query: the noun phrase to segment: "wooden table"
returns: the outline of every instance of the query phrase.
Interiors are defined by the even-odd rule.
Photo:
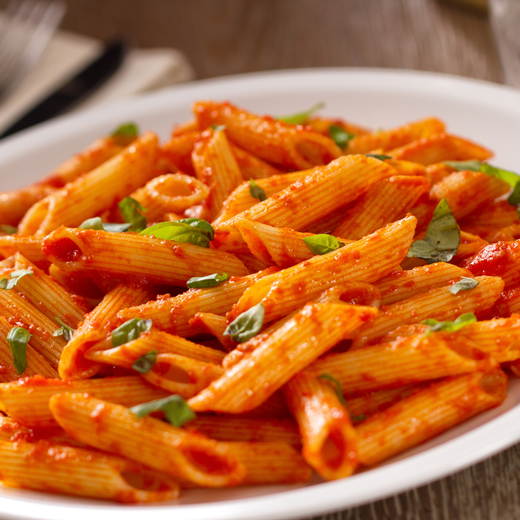
[[[431,0],[68,0],[68,9],[62,28],[102,39],[120,36],[130,39],[139,47],[175,47],[184,52],[194,67],[198,79],[255,71],[307,67],[350,66],[399,68],[443,72],[498,82],[502,82],[503,75],[486,13],[453,7],[450,3]],[[391,498],[339,513],[322,516],[320,520],[499,520],[517,519],[520,515],[520,447],[516,446],[490,459],[452,476]],[[7,0],[0,0],[0,8],[5,7]]]

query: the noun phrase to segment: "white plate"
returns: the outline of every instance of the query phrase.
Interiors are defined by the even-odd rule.
[[[174,123],[189,119],[192,101],[204,99],[227,100],[261,114],[288,114],[305,109],[320,101],[326,102],[325,115],[334,115],[375,128],[393,126],[434,114],[447,122],[449,130],[483,144],[497,152],[493,164],[519,171],[518,140],[520,124],[520,93],[510,88],[477,81],[427,73],[360,69],[324,69],[256,74],[205,81],[180,86],[118,104],[59,119],[3,141],[0,147],[0,173],[3,190],[20,186],[45,174],[61,161],[122,122],[135,119],[143,129],[152,129],[165,138]],[[104,520],[120,514],[127,520],[141,520],[145,516],[153,520],[275,520],[302,518],[355,506],[406,490],[442,477],[482,460],[520,441],[520,381],[513,380],[505,403],[501,407],[482,414],[377,468],[340,481],[303,486],[190,491],[174,504],[132,507],[6,488],[0,489],[0,518],[42,520]]]

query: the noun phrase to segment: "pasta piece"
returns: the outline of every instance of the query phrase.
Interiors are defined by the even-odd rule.
[[[179,495],[179,486],[172,478],[125,459],[82,448],[55,445],[45,441],[33,444],[22,441],[10,442],[0,441],[0,455],[2,462],[2,484],[9,487],[18,487],[49,492],[105,499],[123,503],[145,503],[176,499]]]
[[[40,376],[36,376],[10,383],[0,384],[0,409],[15,420],[30,428],[40,428],[55,427],[56,423],[49,408],[49,401],[52,396],[66,392],[87,394],[93,397],[125,406],[133,406],[154,400],[166,397],[168,393],[147,383],[139,376],[126,376],[76,381],[65,381],[57,379],[47,379]]]
[[[352,306],[341,304],[307,304],[302,310],[269,337],[246,358],[235,365],[188,402],[194,411],[212,411],[232,413],[241,413],[256,408],[298,372],[341,340],[349,337],[353,331],[364,322],[370,320],[377,312],[375,308]]]
[[[50,234],[44,239],[43,248],[45,255],[55,264],[62,269],[94,274],[102,272],[118,279],[131,280],[144,277],[153,283],[184,286],[191,277],[199,277],[223,271],[231,276],[243,276],[248,274],[247,269],[234,255],[186,243],[174,242],[137,234],[75,229],[62,227]]]
[[[515,287],[517,288],[510,289],[503,292],[491,311],[492,314],[504,317],[508,317],[515,313],[520,313],[520,287]]]
[[[235,255],[246,267],[250,273],[255,273],[267,269],[269,266],[257,258],[253,255],[249,253],[239,253]]]
[[[267,161],[290,169],[299,170],[309,168],[316,165],[327,164],[341,155],[341,151],[331,139],[305,127],[287,124],[269,117],[260,117],[238,108],[228,103],[218,103],[208,101],[195,103],[194,112],[201,128],[206,128],[211,125],[224,125],[226,129],[226,134],[233,143]]]
[[[53,264],[51,264],[49,268],[49,275],[61,285],[66,288],[69,293],[85,298],[89,303],[93,307],[101,301],[104,295],[99,288],[94,282],[91,276],[85,273],[74,272],[61,270],[60,268]]]
[[[426,168],[426,176],[430,182],[430,185],[433,186],[457,170],[443,162],[428,165]]]
[[[70,394],[65,393],[54,395],[50,401],[50,407],[56,420],[69,435],[99,449],[112,451],[117,454],[147,465],[152,468],[199,485],[210,487],[219,487],[236,485],[244,479],[246,470],[231,453],[226,445],[207,438],[203,435],[185,431],[167,424],[160,420],[148,417],[139,418],[126,408],[79,394]]]
[[[249,181],[251,179],[258,179],[267,178],[272,176],[282,174],[281,170],[264,161],[255,155],[246,151],[239,147],[230,143],[232,151],[242,175],[242,177],[245,181]]]
[[[319,475],[328,480],[336,479],[350,476],[357,466],[357,438],[348,412],[341,403],[330,384],[303,370],[292,378],[284,387],[283,392],[289,407],[298,423],[302,438],[303,448],[302,454],[307,463],[314,468]]]
[[[42,251],[43,237],[10,235],[11,236],[0,236],[0,254],[5,258],[13,256],[15,253],[19,252],[28,260],[40,268],[45,270],[49,267],[50,263]]]
[[[433,385],[399,402],[384,412],[368,419],[356,428],[358,439],[358,453],[360,462],[364,465],[370,466],[381,462],[397,454],[430,438],[478,413],[501,404],[506,397],[507,377],[500,369],[491,372],[470,374],[452,378]]]
[[[417,176],[426,177],[426,167],[422,165],[415,162],[389,159],[385,159],[386,162],[394,168],[399,176]]]
[[[195,176],[195,172],[191,158],[193,149],[196,142],[199,138],[201,133],[198,128],[187,131],[181,134],[172,136],[171,140],[162,145],[160,152],[161,156],[164,157],[173,164],[177,168],[179,172],[193,176]]]
[[[480,227],[501,228],[520,224],[520,220],[517,208],[504,200],[500,200],[487,205],[473,212],[459,222],[461,227],[465,227],[469,226]]]
[[[455,264],[460,265],[465,259],[474,257],[478,253],[485,247],[488,245],[488,242],[477,235],[471,234],[465,231],[461,231],[460,236],[460,243],[457,249],[457,254],[450,260]]]
[[[346,216],[335,229],[332,234],[338,237],[343,237],[353,240],[357,240],[373,232],[403,216],[413,206],[420,196],[428,191],[429,183],[426,178],[415,176],[394,176],[376,182],[357,202],[348,212]]]
[[[348,133],[356,135],[365,135],[370,133],[370,130],[355,124],[339,119],[332,119],[320,117],[309,118],[305,123],[305,124],[311,127],[316,131],[325,135],[330,135],[330,125],[338,126]]]
[[[235,342],[228,337],[230,336],[225,336],[224,333],[228,325],[227,320],[224,316],[220,316],[216,314],[208,313],[196,313],[194,317],[189,322],[191,326],[197,330],[202,330],[212,335],[217,339],[227,353],[235,347]]]

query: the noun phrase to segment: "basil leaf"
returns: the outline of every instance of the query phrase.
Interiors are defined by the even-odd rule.
[[[116,347],[138,338],[142,332],[145,332],[150,330],[152,326],[152,319],[145,320],[136,318],[134,318],[127,321],[112,331],[112,346]]]
[[[265,201],[267,197],[265,191],[252,179],[250,179],[250,185],[249,192],[251,196],[261,201]]]
[[[219,273],[216,273],[202,277],[194,277],[190,278],[187,282],[187,288],[201,288],[216,287],[221,283],[228,280],[229,277],[227,273],[217,274]]]
[[[3,277],[0,281],[0,289],[10,290],[17,285],[18,281],[25,276],[33,276],[33,270],[27,270],[23,269],[21,270],[17,270],[10,273],[10,279]]]
[[[172,395],[172,396],[142,404],[129,408],[129,411],[136,415],[139,419],[155,411],[163,411],[167,420],[175,427],[180,427],[187,422],[196,418],[196,414],[191,409],[183,398],[178,395]]]
[[[428,319],[421,322],[429,326],[426,336],[429,336],[433,332],[445,331],[450,332],[455,332],[459,330],[465,326],[471,323],[475,323],[477,320],[473,313],[467,313],[460,316],[454,321],[448,321],[440,322],[434,319]]]
[[[118,127],[112,132],[111,137],[133,139],[137,138],[139,134],[139,130],[137,125],[132,122],[122,124]]]
[[[392,159],[392,157],[387,155],[379,154],[365,154],[366,157],[370,157],[375,158],[382,161],[390,159]]]
[[[71,327],[66,324],[58,317],[54,317],[54,319],[60,326],[60,328],[55,331],[54,331],[53,335],[54,337],[63,336],[63,337],[66,341],[70,341],[75,330]]]
[[[9,235],[15,234],[18,230],[18,228],[16,227],[4,224],[5,225],[0,225],[0,230],[5,233]]]
[[[507,200],[510,205],[516,206],[520,206],[520,182],[515,185],[515,186],[512,192],[509,196]]]
[[[209,243],[214,237],[214,231],[211,225],[206,221],[198,219],[184,219],[177,221],[163,222],[147,228],[140,232],[141,235],[152,236],[161,239],[174,241],[182,243],[190,243],[202,247],[209,247]]]
[[[445,164],[459,171],[477,171],[475,172],[481,171],[482,162],[476,160],[470,160],[468,161],[444,161],[444,165]]]
[[[141,356],[132,364],[132,368],[138,372],[142,374],[146,374],[152,369],[155,363],[158,352],[157,350],[153,350]]]
[[[100,230],[102,231],[118,233],[126,231],[132,226],[128,223],[121,224],[115,223],[103,223],[100,217],[94,217],[84,221],[78,228],[86,230]]]
[[[464,290],[469,290],[474,288],[480,283],[475,279],[467,277],[462,277],[461,280],[452,285],[449,289],[451,293],[455,295]]]
[[[238,316],[233,322],[229,324],[224,333],[225,336],[229,336],[235,341],[239,343],[243,343],[256,335],[262,327],[264,319],[265,311],[263,304],[261,302]]]
[[[349,409],[348,404],[343,395],[342,388],[340,381],[327,373],[325,373],[318,376],[318,379],[328,380],[333,384],[335,392],[340,402],[349,412],[352,422],[358,422],[366,419],[366,415],[362,414],[356,416],[350,413]]]
[[[355,134],[347,133],[341,126],[335,125],[331,125],[329,128],[329,134],[332,139],[339,148],[343,150],[347,147],[349,141],[355,137]]]
[[[336,237],[326,234],[319,234],[303,238],[304,243],[313,254],[318,255],[323,255],[329,253],[338,249],[345,246],[344,243],[339,241]]]
[[[130,223],[130,229],[134,231],[139,232],[146,228],[147,222],[147,218],[140,212],[146,212],[147,210],[145,207],[132,197],[126,197],[118,203],[118,206],[125,222]]]
[[[312,115],[319,110],[325,107],[325,103],[321,102],[312,107],[306,111],[301,112],[286,116],[282,116],[275,118],[278,120],[286,123],[291,124],[297,125],[305,123],[310,117]]]
[[[515,187],[520,180],[520,176],[516,173],[495,167],[485,163],[481,165],[480,171],[484,173],[495,177],[509,184],[510,186]]]
[[[226,129],[226,125],[210,125],[210,128],[214,130],[215,131],[222,131]]]
[[[416,257],[426,260],[429,264],[439,262],[447,262],[453,258],[457,252],[458,247],[460,243],[460,229],[452,213],[446,200],[442,199],[437,206],[434,212],[433,217],[427,229],[425,238],[414,242],[408,252],[407,257]]]
[[[26,349],[29,341],[32,336],[29,331],[21,327],[13,327],[9,332],[7,336],[7,340],[10,346],[13,355],[14,367],[19,375],[23,373],[27,368]]]

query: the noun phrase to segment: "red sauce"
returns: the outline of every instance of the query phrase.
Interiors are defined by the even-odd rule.
[[[70,262],[78,260],[82,256],[82,252],[75,242],[69,238],[63,237],[55,240],[49,239],[44,240],[42,247],[44,254],[50,258],[63,262]]]
[[[509,261],[509,256],[512,248],[512,244],[508,242],[498,242],[483,248],[470,262],[467,267],[474,275],[481,276],[499,276],[507,270]]]

